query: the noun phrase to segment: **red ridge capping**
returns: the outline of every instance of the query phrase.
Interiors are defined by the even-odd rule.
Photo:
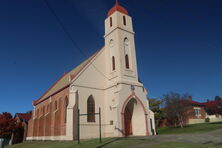
[[[52,86],[41,96],[36,100],[33,101],[33,105],[35,106],[42,97],[54,86],[67,74],[65,71],[64,73]]]
[[[110,9],[107,15],[107,17],[108,17],[114,13],[116,11],[118,11],[127,15],[128,15],[128,11],[123,7],[119,5],[118,0],[116,0],[116,2],[114,6]]]

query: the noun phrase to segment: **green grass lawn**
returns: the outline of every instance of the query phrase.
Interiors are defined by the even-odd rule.
[[[176,134],[193,133],[201,133],[215,130],[221,128],[222,128],[222,122],[217,122],[213,123],[205,123],[189,125],[184,127],[185,128],[175,127],[166,127],[157,129],[158,134]]]
[[[144,147],[141,148],[222,148],[222,146],[209,145],[203,144],[196,144],[184,143],[180,143],[174,142],[157,144],[146,146],[146,142],[148,145],[150,141],[146,140],[148,139],[136,138],[110,138],[104,140],[103,144],[99,144],[99,141],[94,139],[95,140],[92,140],[82,141],[82,143],[78,145],[77,142],[60,142],[56,141],[52,142],[53,141],[39,142],[41,141],[26,142],[22,144],[19,144],[11,146],[5,147],[8,148],[125,148],[129,147],[133,148],[137,146],[139,144],[144,144]]]
[[[21,144],[17,144],[12,146],[8,146],[5,148],[94,148],[98,147],[105,148],[124,148],[128,146],[135,145],[139,144],[144,142],[144,139],[140,138],[104,138],[102,144],[100,144],[98,139],[86,140],[80,142],[82,143],[78,144],[77,141],[66,141],[68,142],[62,141],[64,142],[56,141],[38,141],[26,142]],[[148,142],[148,140],[145,141]]]
[[[136,148],[138,144],[139,145],[142,144],[142,148],[222,148],[222,141],[220,145],[202,144],[187,143],[169,142],[162,142],[162,140],[157,141],[157,139],[155,139],[151,140],[143,137],[131,137],[127,138],[104,138],[102,144],[100,144],[98,139],[84,140],[83,139],[79,145],[76,141],[66,141],[68,142],[62,141],[28,141],[24,143],[11,146],[7,146],[6,148],[125,148],[129,147],[132,148]],[[199,133],[211,131],[221,128],[222,128],[222,123],[205,123],[201,124],[198,124],[192,125],[182,128],[161,128],[157,130],[160,134],[172,134],[193,133]]]

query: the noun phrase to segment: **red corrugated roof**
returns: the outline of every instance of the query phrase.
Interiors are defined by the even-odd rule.
[[[204,104],[196,101],[191,100],[190,102],[192,105],[201,106],[206,106]]]
[[[208,107],[212,107],[218,105],[220,103],[222,103],[222,100],[212,100],[214,101],[204,102],[203,104]]]
[[[195,101],[192,100],[190,101],[192,105],[202,106],[209,107],[213,107],[221,103],[222,103],[222,100],[215,100],[207,102],[201,102],[203,103]]]

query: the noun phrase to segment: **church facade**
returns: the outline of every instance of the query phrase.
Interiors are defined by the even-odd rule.
[[[29,120],[28,129],[28,135],[27,140],[73,140],[77,139],[78,126],[78,109],[80,110],[80,114],[87,114],[89,115],[79,117],[80,125],[80,138],[83,139],[99,137],[99,117],[93,114],[99,112],[99,108],[101,108],[101,129],[102,137],[118,137],[134,135],[135,136],[146,136],[155,134],[154,114],[149,108],[149,103],[147,99],[147,91],[138,79],[137,65],[133,26],[132,19],[125,8],[121,6],[117,2],[110,10],[105,21],[105,44],[103,48],[98,51],[74,69],[68,73],[66,73],[37,100],[33,102],[34,109],[31,120]]]

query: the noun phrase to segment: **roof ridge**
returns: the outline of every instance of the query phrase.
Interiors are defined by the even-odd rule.
[[[47,93],[48,93],[64,78],[68,79],[68,81],[70,81],[70,77],[72,81],[84,68],[85,67],[95,58],[102,49],[104,49],[104,45],[102,48],[97,51],[92,55],[78,65],[70,71],[68,73],[64,73],[49,89],[46,89],[48,90],[36,100],[33,101],[33,105],[35,106],[36,105],[41,101],[45,100],[51,95],[52,95],[59,90],[63,88],[68,88],[63,86],[62,88],[54,90],[54,92],[51,92],[51,93],[47,95]],[[64,85],[66,86],[70,85],[68,84]],[[81,69],[76,69],[79,68]],[[63,81],[65,81],[64,79]],[[74,73],[76,74],[73,74]]]
[[[41,95],[38,99],[33,101],[33,104],[37,103],[47,92],[50,92],[48,91],[52,89],[51,88],[57,84],[67,73],[66,72],[61,76],[60,77],[51,87],[49,87],[46,91],[46,92]]]

